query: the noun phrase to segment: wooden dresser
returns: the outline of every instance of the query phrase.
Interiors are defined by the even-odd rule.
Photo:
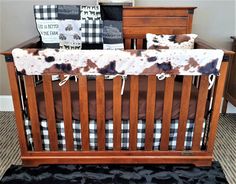
[[[233,60],[232,58],[231,60],[228,71],[228,79],[225,90],[224,99],[222,110],[222,113],[226,113],[227,109],[227,107],[228,101],[236,107],[236,55]],[[236,36],[232,36],[231,38],[233,39],[232,48],[233,51],[236,52]]]

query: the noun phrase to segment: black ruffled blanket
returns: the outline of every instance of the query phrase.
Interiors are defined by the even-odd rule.
[[[188,165],[181,165],[177,166],[171,165],[48,165],[42,166],[35,168],[30,168],[19,166],[11,166],[2,179],[3,184],[20,184],[22,183],[27,184],[31,183],[36,184],[67,184],[71,183],[92,184],[90,183],[99,184],[105,184],[109,183],[120,184],[137,184],[145,183],[172,184],[213,184],[228,183],[223,172],[219,163],[214,161],[211,167],[196,167]]]

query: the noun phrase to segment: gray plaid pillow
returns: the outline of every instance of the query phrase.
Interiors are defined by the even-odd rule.
[[[116,21],[108,20],[104,20],[103,23],[103,49],[109,50],[124,49],[123,39],[122,26],[122,21]]]

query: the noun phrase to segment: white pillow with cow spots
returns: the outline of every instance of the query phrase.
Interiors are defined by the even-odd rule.
[[[194,47],[194,40],[196,39],[197,35],[195,34],[189,34],[171,35],[159,35],[148,33],[146,34],[147,44],[147,49],[193,49]]]

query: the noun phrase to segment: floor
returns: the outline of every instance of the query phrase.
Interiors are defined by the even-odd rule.
[[[236,126],[236,114],[228,114],[224,116],[221,115],[219,124],[217,134],[214,153],[215,160],[219,161],[223,169],[227,179],[230,184],[236,184]],[[0,179],[8,167],[12,164],[18,165],[21,164],[20,157],[19,147],[17,139],[17,133],[16,131],[14,113],[10,112],[0,112]]]

